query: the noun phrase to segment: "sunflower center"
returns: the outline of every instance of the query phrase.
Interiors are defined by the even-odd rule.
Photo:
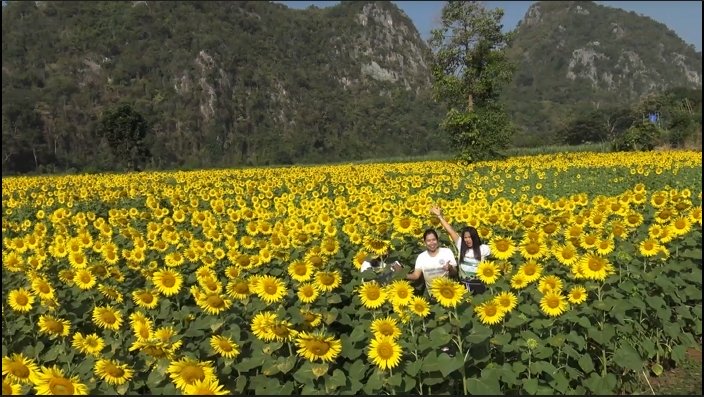
[[[484,277],[490,278],[494,276],[494,269],[490,267],[488,267],[483,269],[482,273]]]
[[[499,300],[499,304],[503,307],[506,308],[510,307],[511,303],[511,302],[510,298],[504,297]]]
[[[396,293],[398,298],[403,299],[407,298],[409,295],[408,291],[405,289],[400,289],[396,291]]]
[[[403,218],[399,223],[402,228],[407,228],[411,225],[411,221],[407,218]]]
[[[20,306],[24,306],[28,304],[29,302],[29,300],[27,296],[23,294],[18,294],[16,297],[16,303]]]
[[[41,294],[47,294],[51,292],[51,290],[49,286],[47,284],[43,283],[38,286],[38,289]]]
[[[448,286],[441,288],[440,293],[444,298],[450,299],[454,298],[454,289]]]
[[[547,298],[547,306],[553,309],[558,308],[560,304],[560,300],[558,297],[554,296]]]
[[[331,276],[333,275],[326,273],[322,273],[324,274],[321,274],[319,279],[321,284],[328,286],[333,284],[335,280],[334,276]]]
[[[566,249],[562,251],[563,258],[567,259],[571,259],[573,256],[574,258],[575,252],[571,249]]]
[[[381,324],[379,328],[379,333],[385,336],[390,336],[394,334],[394,327],[389,324]]]
[[[206,302],[210,307],[215,308],[221,308],[225,306],[225,304],[224,300],[217,295],[211,295],[207,297]]]
[[[9,364],[9,373],[16,377],[21,379],[25,379],[29,377],[30,373],[29,368],[25,365],[23,363],[13,362]]]
[[[229,352],[233,351],[233,347],[229,342],[224,340],[220,340],[218,343],[219,348],[223,351],[225,352]]]
[[[484,314],[489,317],[495,316],[497,313],[497,307],[493,305],[489,305],[484,308]]]
[[[71,381],[62,377],[52,377],[49,383],[49,388],[54,395],[73,395],[75,390],[73,385]]]
[[[425,309],[425,305],[422,303],[416,303],[414,306],[415,311],[418,312],[423,312]]]
[[[496,242],[496,247],[498,251],[504,252],[508,250],[509,246],[509,245],[508,241],[504,240],[500,240]]]
[[[139,298],[142,302],[146,304],[150,304],[153,300],[154,298],[151,293],[147,292],[142,292],[139,296]]]
[[[377,288],[371,288],[366,291],[366,295],[367,299],[372,300],[376,300],[380,297],[381,293],[379,289]]]
[[[602,270],[603,266],[602,262],[599,259],[595,258],[591,258],[588,263],[588,266],[590,270],[596,272]]]
[[[114,378],[120,378],[124,376],[125,372],[122,368],[111,363],[107,363],[104,369],[105,373]]]
[[[58,334],[62,333],[64,329],[64,324],[60,322],[53,319],[48,319],[45,324],[45,326],[51,333]]]
[[[12,395],[13,393],[12,387],[11,386],[9,382],[7,382],[3,381],[2,392],[3,395]]]
[[[86,273],[82,273],[80,277],[80,281],[83,283],[88,283],[91,281],[91,277],[90,275]]]
[[[141,326],[138,332],[141,338],[145,339],[149,338],[150,334],[149,328],[145,326]]]
[[[271,328],[271,329],[274,334],[280,337],[286,337],[289,335],[290,331],[288,327],[286,325],[282,324],[278,324]]]
[[[525,249],[528,254],[533,255],[537,254],[540,250],[539,244],[534,242],[531,242],[526,245]]]
[[[294,272],[296,275],[301,276],[305,275],[307,271],[307,267],[305,266],[306,265],[300,264],[296,266],[295,265]]]
[[[378,345],[376,350],[378,355],[381,359],[386,360],[390,359],[393,355],[394,351],[393,346],[388,342],[383,342]]]
[[[524,274],[528,276],[531,276],[535,274],[537,269],[533,266],[526,266],[524,269]]]
[[[233,288],[236,293],[241,294],[245,294],[249,293],[249,289],[248,284],[243,282],[238,282],[240,283],[235,284],[234,288]]]
[[[316,317],[313,313],[308,312],[304,314],[302,316],[305,322],[310,322],[308,323],[315,321]]]
[[[198,380],[199,381],[205,379],[205,374],[202,368],[198,366],[192,365],[186,365],[182,370],[180,374],[186,384],[191,384]]]
[[[330,346],[328,342],[320,340],[308,340],[306,346],[307,350],[317,356],[322,356],[326,354],[330,350]]]
[[[302,292],[305,297],[311,297],[313,296],[315,292],[314,288],[310,286],[306,286],[306,287],[302,289]]]
[[[585,243],[590,244],[588,245],[593,245],[596,241],[596,236],[589,235],[585,237]]]
[[[268,283],[264,288],[264,289],[266,293],[271,295],[276,294],[277,290],[278,290],[277,285],[273,283]]]
[[[100,315],[101,320],[105,323],[108,324],[114,324],[117,320],[116,316],[112,312],[108,310],[104,310]]]
[[[176,278],[171,274],[167,273],[163,274],[162,275],[161,282],[165,287],[170,288],[174,286],[176,282]]]
[[[96,348],[98,345],[98,341],[97,339],[92,337],[89,337],[84,340],[84,344],[89,347],[92,348]]]
[[[214,391],[209,388],[201,387],[200,387],[196,389],[194,394],[197,395],[215,395]]]
[[[577,290],[572,292],[572,297],[575,301],[576,300],[580,299],[582,295],[581,291],[580,291]]]

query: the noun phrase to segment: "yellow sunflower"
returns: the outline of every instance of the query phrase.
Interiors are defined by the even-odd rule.
[[[585,288],[581,286],[575,286],[569,291],[568,295],[568,299],[570,303],[575,304],[580,304],[586,301],[587,297],[587,293]]]
[[[321,332],[316,332],[310,333],[304,332],[300,332],[295,339],[295,343],[298,347],[297,351],[298,355],[310,361],[314,361],[319,360],[331,362],[335,360],[342,351],[342,344],[340,340],[330,336],[328,336]]]
[[[54,289],[48,281],[43,278],[39,277],[35,277],[32,281],[31,285],[34,292],[42,299],[53,299],[55,294]]]
[[[553,317],[558,316],[567,310],[568,306],[567,299],[558,292],[551,292],[553,291],[547,293],[541,298],[540,305],[542,311],[549,316]]]
[[[404,280],[396,280],[387,286],[385,290],[387,294],[387,298],[395,305],[406,305],[410,303],[414,296],[414,292],[413,288],[408,281]]]
[[[527,283],[530,283],[537,280],[541,277],[543,268],[542,266],[534,261],[530,260],[520,266],[518,270],[518,274],[521,274],[525,279]]]
[[[585,254],[578,263],[582,274],[586,278],[599,281],[605,280],[608,275],[613,274],[614,270],[612,265],[608,261],[607,259],[594,254]]]
[[[218,293],[208,293],[203,295],[195,301],[199,307],[207,313],[211,315],[216,315],[230,308],[232,304],[231,300],[226,298]]]
[[[158,303],[158,295],[153,291],[146,289],[140,289],[132,292],[132,297],[135,304],[140,307],[148,309],[152,309],[156,307]]]
[[[35,374],[39,373],[39,368],[33,359],[25,357],[22,353],[16,353],[9,356],[4,356],[2,360],[2,375],[7,377],[7,380],[14,382],[29,383]]]
[[[35,299],[33,295],[27,290],[23,288],[20,288],[15,290],[10,291],[8,295],[8,303],[11,309],[18,312],[23,313],[29,312],[32,308]]]
[[[305,325],[308,327],[312,328],[316,327],[321,324],[322,320],[322,316],[321,314],[309,311],[301,311],[301,316]]]
[[[46,334],[53,338],[61,336],[67,336],[70,331],[71,323],[67,320],[62,319],[51,315],[44,314],[39,317],[38,325],[41,333]]]
[[[103,284],[99,284],[98,289],[104,297],[116,303],[122,303],[124,298],[122,293],[115,288]]]
[[[309,281],[312,275],[313,269],[303,261],[294,261],[289,264],[288,269],[288,274],[295,280],[299,282],[304,282]]]
[[[459,283],[445,277],[438,277],[433,280],[430,288],[432,296],[444,307],[454,307],[461,302],[462,298],[466,291],[465,287]]]
[[[324,271],[318,271],[315,275],[315,287],[324,292],[329,292],[338,287],[341,283],[341,277],[339,271],[330,271],[332,272]]]
[[[521,254],[525,259],[529,260],[538,259],[543,257],[547,255],[549,251],[545,243],[539,240],[530,240],[523,242],[520,246],[520,250]]]
[[[501,260],[507,260],[512,257],[516,250],[516,246],[511,238],[501,237],[497,237],[489,242],[489,246],[492,254],[496,259]]]
[[[87,269],[78,269],[75,274],[73,281],[80,289],[85,290],[91,289],[96,283],[96,279],[92,273]]]
[[[599,239],[596,245],[597,254],[602,255],[607,255],[613,251],[615,247],[615,244],[613,240],[614,239],[608,238],[604,239]]]
[[[186,386],[183,391],[183,395],[229,395],[231,394],[229,390],[223,388],[224,386],[219,384],[219,381],[215,378],[205,378],[207,379],[193,381],[193,383]]]
[[[226,287],[226,291],[227,295],[234,299],[241,300],[247,299],[251,293],[250,284],[247,280],[238,277],[229,281]]]
[[[277,321],[268,328],[268,332],[264,339],[268,341],[271,340],[276,340],[282,342],[290,341],[296,336],[298,332],[292,328],[292,324],[290,322],[283,320],[285,321]]]
[[[423,318],[430,314],[430,306],[428,302],[425,298],[421,297],[414,297],[411,301],[409,307],[412,313],[419,316]]]
[[[240,353],[238,344],[231,339],[225,336],[217,336],[213,335],[210,339],[210,344],[214,351],[222,356],[226,358],[234,358]]]
[[[363,306],[368,309],[375,309],[379,307],[386,301],[387,297],[385,289],[380,286],[377,282],[373,280],[362,284],[358,289],[358,293]]]
[[[370,327],[373,334],[375,338],[382,337],[389,337],[394,340],[401,336],[401,330],[398,328],[396,320],[389,316],[373,320]]]
[[[21,395],[22,393],[22,388],[21,384],[13,383],[8,379],[3,378],[2,383],[2,395]]]
[[[319,295],[319,291],[315,288],[313,284],[308,283],[304,283],[299,286],[297,293],[299,300],[304,303],[312,303],[317,299]]]
[[[366,251],[372,253],[377,256],[382,256],[387,254],[390,246],[390,242],[379,238],[375,238],[370,236],[364,237],[364,242],[363,246]]]
[[[488,285],[494,284],[497,280],[500,275],[500,271],[498,267],[494,262],[490,261],[483,261],[478,265],[477,272],[477,277],[484,283]]]
[[[174,270],[164,269],[166,270],[162,270],[154,272],[152,279],[152,281],[160,293],[166,296],[170,296],[174,295],[178,293],[181,287],[183,282],[183,278],[181,274]]]
[[[192,385],[197,381],[201,381],[215,378],[215,373],[214,369],[209,361],[203,362],[187,357],[179,360],[171,362],[167,370],[169,373],[171,379],[182,392],[187,385]]]
[[[73,337],[72,342],[72,346],[81,352],[85,354],[89,354],[95,356],[99,356],[105,346],[104,340],[95,333],[90,335],[83,336],[81,332],[76,332]]]
[[[646,257],[651,257],[656,255],[660,251],[662,247],[657,239],[649,238],[639,243],[638,245],[640,254]]]
[[[558,244],[553,247],[551,251],[552,255],[558,260],[558,262],[564,265],[569,266],[576,262],[578,259],[578,253],[576,247],[572,243],[568,242],[563,245]]]
[[[512,310],[516,307],[518,302],[518,298],[513,293],[509,292],[503,292],[492,299],[503,311],[508,312]]]
[[[99,327],[105,329],[109,329],[113,331],[118,331],[122,323],[122,316],[120,312],[114,308],[110,306],[96,306],[93,311],[92,318],[94,323]]]
[[[257,295],[268,304],[279,302],[283,299],[287,292],[286,287],[284,282],[278,278],[270,275],[266,275],[261,277],[254,290]]]
[[[496,301],[490,300],[479,305],[475,307],[474,311],[479,317],[480,321],[484,324],[492,325],[496,324],[502,320],[506,312]]]
[[[401,346],[392,339],[388,337],[383,337],[379,338],[374,338],[370,343],[368,351],[368,357],[376,366],[383,370],[396,368],[395,367],[400,363],[403,352]]]
[[[88,395],[88,389],[86,385],[82,384],[77,376],[69,377],[65,376],[63,372],[57,365],[50,367],[42,367],[41,371],[37,373],[33,380],[36,389],[36,393],[42,395]]]
[[[255,315],[252,319],[251,324],[251,329],[255,336],[260,339],[266,341],[268,340],[270,333],[270,328],[275,325],[277,321],[277,317],[275,313],[266,311],[268,312],[260,312]]]
[[[559,292],[563,289],[563,284],[562,280],[558,277],[554,275],[548,275],[541,278],[538,285],[538,290],[543,294],[544,294],[550,291],[555,292]]]
[[[116,360],[100,359],[95,364],[94,370],[95,374],[108,383],[112,385],[121,385],[128,381],[133,377],[134,371],[128,367],[129,366]]]

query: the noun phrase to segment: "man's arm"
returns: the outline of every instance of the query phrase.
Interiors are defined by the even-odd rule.
[[[414,270],[414,271],[407,274],[406,277],[407,280],[412,280],[414,281],[419,279],[422,275],[422,271],[418,269]]]

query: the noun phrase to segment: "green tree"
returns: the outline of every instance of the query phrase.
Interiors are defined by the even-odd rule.
[[[125,166],[129,169],[139,169],[144,166],[150,155],[145,139],[150,128],[145,118],[128,104],[122,104],[106,111],[101,119],[99,127],[99,135],[106,139],[116,158]]]
[[[503,14],[503,9],[488,10],[478,1],[449,1],[442,9],[442,26],[431,32],[430,46],[433,50],[434,56],[432,67],[433,83],[435,98],[446,103],[449,110],[441,126],[449,135],[458,152],[459,157],[469,161],[477,161],[497,157],[499,150],[507,147],[514,129],[498,99],[501,89],[511,80],[515,67],[508,61],[505,50],[512,40],[513,33],[503,33],[501,21]]]

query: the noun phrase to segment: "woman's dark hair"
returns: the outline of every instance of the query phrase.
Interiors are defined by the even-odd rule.
[[[473,243],[472,248],[473,253],[476,260],[481,261],[481,255],[480,246],[482,242],[475,227],[469,226],[462,229],[460,235],[460,240],[461,244],[460,249],[460,255],[459,260],[462,261],[469,248],[464,240],[465,233],[469,233]]]
[[[369,260],[369,262],[372,268],[377,268],[381,265],[382,259],[381,261],[381,257],[376,257],[374,258]]]
[[[437,232],[433,229],[426,229],[423,235],[423,240],[425,240],[428,235],[434,235],[437,241],[438,240],[439,242],[439,238]]]

